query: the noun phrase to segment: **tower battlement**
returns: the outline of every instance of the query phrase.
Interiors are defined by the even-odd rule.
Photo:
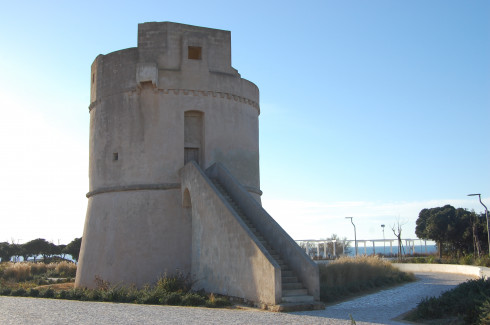
[[[91,86],[91,104],[102,97],[124,91],[141,88],[143,84],[151,84],[154,88],[163,89],[181,89],[201,91],[219,91],[253,101],[258,109],[258,89],[253,83],[241,78],[237,70],[231,66],[231,33],[227,31],[169,22],[151,22],[138,24],[138,46],[98,56],[92,65]]]

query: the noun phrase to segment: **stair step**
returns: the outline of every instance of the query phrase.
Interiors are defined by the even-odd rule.
[[[282,284],[291,283],[297,283],[298,281],[297,277],[295,276],[290,276],[288,277],[282,276],[281,281],[282,279]]]
[[[282,299],[283,302],[310,302],[314,301],[314,296],[304,295],[302,296],[283,296]]]
[[[303,289],[304,289],[302,283],[297,282],[293,282],[291,283],[283,283],[282,285],[282,289],[285,290]]]
[[[281,273],[282,277],[292,277],[294,276],[294,272],[289,270],[282,271],[281,269]]]
[[[282,291],[282,295],[283,297],[290,296],[302,296],[307,295],[307,290],[303,288],[304,289],[292,289],[284,290]]]

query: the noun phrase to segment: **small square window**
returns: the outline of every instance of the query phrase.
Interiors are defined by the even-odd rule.
[[[117,153],[113,153],[113,161],[117,161],[118,159],[118,153],[116,152]]]
[[[193,46],[188,46],[188,59],[197,60],[201,60],[202,56],[202,49],[201,47]]]

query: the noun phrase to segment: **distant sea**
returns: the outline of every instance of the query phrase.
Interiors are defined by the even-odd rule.
[[[358,254],[362,255],[366,254],[367,255],[373,255],[374,253],[378,254],[389,255],[390,253],[394,255],[397,254],[398,247],[394,244],[391,249],[389,244],[384,247],[382,246],[375,246],[375,253],[372,245],[364,247],[362,242],[358,247]],[[429,244],[425,245],[414,245],[414,252],[417,254],[434,254],[437,252],[437,248],[435,244]],[[411,255],[412,253],[411,247],[406,246],[402,246],[402,253],[404,254]],[[348,247],[348,256],[355,256],[355,251],[354,247]]]

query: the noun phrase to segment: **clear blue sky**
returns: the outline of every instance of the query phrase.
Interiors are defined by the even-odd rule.
[[[469,193],[482,193],[484,204],[490,205],[490,1],[326,1],[305,2],[263,1],[243,1],[238,4],[228,1],[83,1],[3,2],[0,14],[0,129],[2,185],[0,191],[0,240],[24,242],[38,237],[66,243],[82,234],[87,200],[90,65],[97,55],[136,46],[138,22],[171,21],[232,31],[232,63],[243,77],[255,83],[261,91],[260,140],[261,188],[264,192],[263,205],[294,239],[316,239],[329,237],[332,233],[353,238],[353,229],[346,216],[354,216],[360,239],[382,238],[380,224],[387,224],[386,237],[393,237],[388,228],[398,219],[405,224],[403,238],[414,238],[415,221],[420,210],[448,204],[482,212],[482,207],[475,198],[465,197]]]

